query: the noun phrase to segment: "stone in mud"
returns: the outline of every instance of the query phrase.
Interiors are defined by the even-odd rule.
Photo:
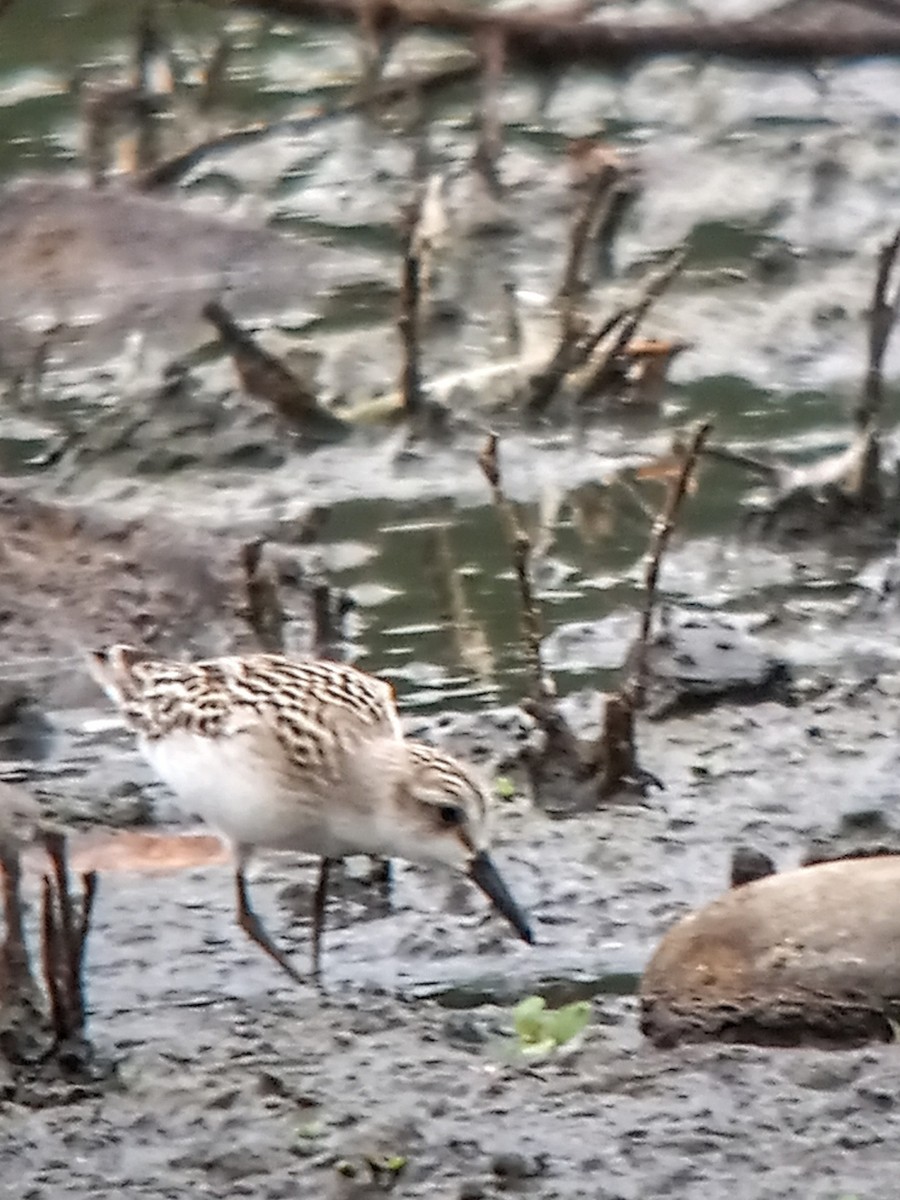
[[[49,756],[54,739],[55,730],[29,692],[14,680],[0,680],[0,758],[39,761]]]
[[[646,969],[641,984],[641,1031],[659,1046],[706,1039],[772,1045],[854,1045],[870,1040],[892,1040],[900,1008],[900,904],[900,855],[829,862],[773,875],[736,887],[702,909],[683,918],[666,934]]]
[[[658,718],[713,705],[723,700],[755,703],[767,699],[789,700],[790,669],[785,661],[772,654],[755,638],[721,617],[697,612],[674,612],[668,609],[652,638],[646,660],[646,700],[649,717]]]

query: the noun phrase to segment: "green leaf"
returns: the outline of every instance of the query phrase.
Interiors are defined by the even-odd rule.
[[[549,1053],[573,1039],[585,1028],[590,1018],[591,1008],[589,1001],[580,1001],[555,1009],[547,1009],[545,999],[537,994],[523,999],[513,1010],[513,1023],[521,1051],[530,1055]]]
[[[559,1047],[564,1045],[578,1035],[586,1026],[590,1018],[591,1008],[590,1003],[586,1001],[579,1001],[551,1012],[547,1016],[549,1026],[548,1033]]]
[[[494,791],[498,798],[503,799],[510,799],[515,795],[516,789],[514,784],[510,778],[505,776],[498,776],[495,781],[494,786]]]
[[[513,1014],[513,1022],[516,1033],[522,1043],[535,1043],[545,1039],[544,1015],[546,1004],[545,999],[537,994],[523,999],[515,1008]]]

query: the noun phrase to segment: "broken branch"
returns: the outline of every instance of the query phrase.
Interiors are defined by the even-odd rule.
[[[891,333],[896,323],[900,301],[900,282],[896,287],[893,297],[888,298],[889,283],[900,248],[900,229],[891,240],[880,248],[872,301],[869,314],[868,361],[861,397],[854,413],[854,420],[859,430],[877,421],[883,400],[883,361]]]
[[[676,526],[682,503],[686,495],[706,440],[712,429],[712,422],[707,420],[698,423],[686,445],[680,447],[681,465],[679,472],[670,482],[665,500],[652,530],[645,568],[645,587],[639,632],[632,662],[631,681],[622,691],[635,711],[642,705],[646,682],[646,665],[659,576],[664,556]]]

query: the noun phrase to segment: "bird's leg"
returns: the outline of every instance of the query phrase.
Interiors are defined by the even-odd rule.
[[[239,855],[236,868],[237,919],[240,926],[255,943],[280,965],[285,972],[295,981],[301,983],[306,982],[293,966],[283,951],[278,948],[268,935],[250,904],[244,871],[246,866],[243,857]]]
[[[331,867],[334,860],[324,857],[320,861],[318,878],[313,900],[311,941],[312,955],[312,968],[313,978],[318,982],[321,976],[320,963],[321,942],[325,919],[328,887]]]

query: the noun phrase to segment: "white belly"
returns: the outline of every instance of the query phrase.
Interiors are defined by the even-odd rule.
[[[216,739],[177,730],[161,739],[140,739],[141,751],[159,776],[174,792],[182,809],[189,814],[198,816],[236,844],[321,853],[317,805],[305,799],[301,793],[291,794],[284,784],[284,776],[267,764],[253,738],[240,733]]]

